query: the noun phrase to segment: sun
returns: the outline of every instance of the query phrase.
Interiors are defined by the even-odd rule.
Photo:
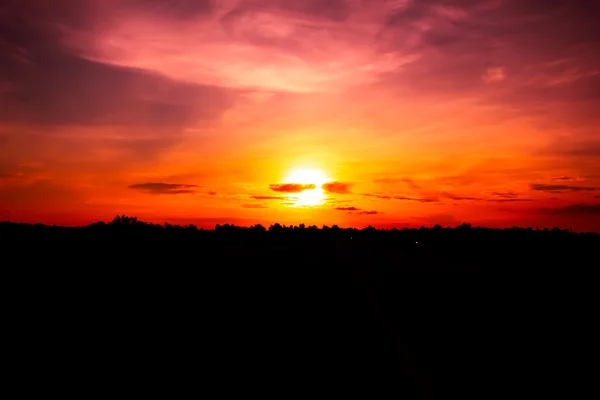
[[[313,207],[322,204],[326,197],[326,196],[321,186],[329,181],[327,176],[323,170],[310,168],[303,168],[290,171],[284,182],[289,183],[312,185],[315,185],[315,189],[305,190],[299,193],[291,195],[296,199],[293,206],[298,207]]]

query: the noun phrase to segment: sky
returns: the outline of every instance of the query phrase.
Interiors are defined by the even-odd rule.
[[[98,0],[3,0],[0,4],[0,220],[78,226],[124,214],[154,223],[192,224],[207,228],[226,223],[245,225],[273,223],[387,228],[463,224],[496,227],[555,227],[600,232],[600,61],[599,2],[587,0]]]

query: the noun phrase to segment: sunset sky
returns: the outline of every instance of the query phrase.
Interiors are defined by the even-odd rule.
[[[253,224],[262,223],[391,227],[471,224],[491,227],[534,226],[600,231],[600,64],[599,1],[567,0],[143,0],[1,0],[0,5],[0,220],[77,226],[127,213],[145,221],[195,225],[211,229],[217,223]]]

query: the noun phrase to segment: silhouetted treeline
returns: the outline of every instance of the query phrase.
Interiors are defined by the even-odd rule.
[[[173,258],[182,259],[198,251],[205,257],[220,263],[235,262],[251,263],[255,259],[262,263],[279,262],[291,264],[307,262],[311,264],[325,263],[329,265],[381,265],[403,269],[484,268],[490,266],[512,267],[517,266],[536,267],[592,267],[592,260],[600,242],[600,235],[593,233],[576,233],[556,228],[552,229],[515,228],[497,229],[474,227],[466,223],[454,228],[437,225],[429,228],[376,229],[372,227],[362,229],[322,226],[289,226],[281,225],[241,227],[227,224],[217,226],[212,230],[199,229],[193,225],[181,226],[166,223],[162,225],[143,222],[134,217],[118,216],[110,223],[98,222],[82,227],[63,227],[4,222],[0,224],[0,234],[3,240],[80,242],[81,247],[111,241],[127,242],[131,252],[142,244],[154,243],[153,247],[138,251],[138,257],[173,249]]]
[[[176,235],[185,235],[189,237],[229,236],[234,237],[262,237],[266,235],[273,237],[298,237],[341,238],[375,238],[380,239],[401,237],[419,239],[431,238],[435,239],[455,237],[474,239],[483,236],[487,239],[516,239],[520,238],[559,239],[571,238],[596,240],[600,235],[589,232],[575,233],[567,229],[562,230],[558,228],[548,229],[521,228],[517,227],[500,229],[496,228],[474,227],[466,223],[453,228],[436,225],[434,227],[378,229],[370,226],[362,229],[352,228],[341,228],[336,225],[330,226],[324,225],[320,228],[315,225],[308,226],[304,224],[286,226],[276,223],[268,227],[258,224],[247,228],[228,224],[217,224],[214,229],[200,229],[192,224],[183,226],[166,223],[158,224],[143,222],[134,217],[123,215],[114,218],[110,223],[96,222],[86,226],[76,227],[67,227],[52,225],[0,222],[0,232],[8,238],[30,239],[37,238],[51,239],[60,238],[76,239],[93,237],[99,235],[161,235],[165,236]]]

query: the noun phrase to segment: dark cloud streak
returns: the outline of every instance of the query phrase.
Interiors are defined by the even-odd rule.
[[[539,211],[545,213],[563,215],[567,216],[571,216],[600,215],[600,204],[574,204],[563,207],[551,209],[540,209]]]
[[[417,198],[402,196],[394,196],[393,199],[397,200],[410,201],[414,201],[424,203],[431,203],[439,201],[437,200],[439,199],[431,198]]]
[[[379,194],[372,194],[366,193],[368,194],[362,194],[363,196],[370,197],[387,200],[391,200],[392,198],[392,196]]]
[[[517,194],[514,192],[492,192],[491,195],[492,196],[500,197],[506,199],[512,199],[517,197]]]
[[[431,203],[439,201],[435,198],[421,198],[402,196],[396,196],[379,194],[365,193],[360,195],[384,200],[392,200],[409,201],[413,201],[425,203]]]
[[[182,184],[153,183],[142,183],[140,184],[135,184],[128,186],[128,188],[149,193],[154,194],[190,194],[196,191],[193,189],[200,187],[196,185]]]
[[[556,193],[567,192],[588,192],[597,190],[597,188],[593,187],[574,186],[566,185],[559,185],[537,184],[531,184],[530,187],[532,190]]]
[[[291,183],[287,184],[271,184],[269,188],[273,191],[283,193],[300,193],[306,190],[311,190],[316,188],[316,185],[312,184],[300,184]]]
[[[442,193],[443,196],[452,200],[459,201],[479,201],[483,200],[482,198],[466,196],[458,196],[451,193],[445,192]]]
[[[514,198],[516,199],[489,199],[486,201],[491,202],[503,203],[520,202],[527,202],[534,201],[531,199],[518,199]]]

